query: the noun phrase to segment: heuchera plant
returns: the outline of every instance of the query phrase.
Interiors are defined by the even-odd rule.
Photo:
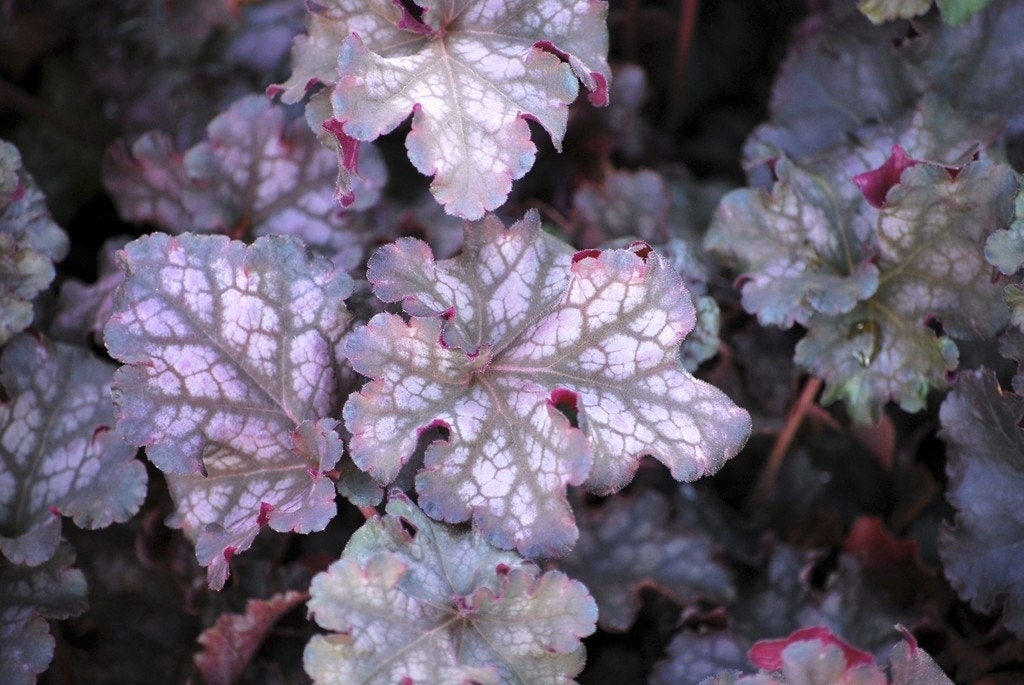
[[[590,0],[134,0],[124,3],[0,2],[0,116],[0,190],[0,682],[362,683],[366,685],[620,683],[936,685],[1024,678],[1024,183],[1024,4],[1013,0],[616,1]]]

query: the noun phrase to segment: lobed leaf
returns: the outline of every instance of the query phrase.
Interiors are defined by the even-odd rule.
[[[170,522],[196,541],[199,562],[209,567],[211,587],[224,585],[231,555],[248,547],[263,523],[276,530],[306,532],[323,528],[335,513],[333,484],[322,474],[334,468],[343,450],[332,418],[340,403],[338,349],[348,317],[342,301],[351,293],[351,280],[323,258],[310,255],[295,238],[261,237],[250,247],[222,236],[152,234],[129,243],[119,255],[126,277],[104,335],[109,354],[125,364],[115,375],[113,394],[119,426],[130,443],[145,447],[150,460],[165,473],[177,510]]]
[[[461,530],[433,522],[400,494],[393,495],[385,516],[370,520],[352,536],[341,558],[313,580],[309,608],[317,623],[332,633],[313,637],[307,647],[303,664],[315,683],[477,682],[490,684],[567,683],[582,669],[585,654],[579,639],[594,631],[597,609],[583,585],[556,571],[540,574],[536,567],[515,553],[494,549],[477,530]]]
[[[75,556],[70,546],[62,542],[45,562],[34,566],[15,564],[0,555],[0,681],[9,685],[30,685],[36,682],[36,676],[46,670],[52,658],[55,642],[49,631],[46,618],[62,619],[80,614],[86,610],[86,579],[80,570],[70,568]]]
[[[586,251],[573,255],[570,247],[542,233],[536,212],[506,230],[494,216],[468,226],[463,254],[435,263],[427,245],[407,238],[378,250],[369,263],[368,277],[382,301],[401,302],[411,319],[380,313],[348,338],[346,352],[355,370],[374,379],[345,403],[344,415],[354,462],[383,484],[391,481],[414,450],[419,434],[428,427],[443,426],[451,436],[428,447],[424,467],[415,480],[422,507],[431,515],[453,523],[472,518],[498,547],[515,547],[528,556],[563,554],[577,535],[565,494],[566,485],[582,484],[597,493],[611,493],[628,483],[641,456],[650,454],[667,465],[677,480],[692,480],[715,471],[741,448],[750,429],[749,416],[722,393],[682,370],[677,356],[680,339],[693,328],[695,315],[690,297],[678,275],[644,243],[630,250]],[[578,416],[577,428],[558,410],[559,403]]]
[[[83,349],[21,335],[8,342],[0,359],[0,379],[10,399],[0,407],[0,532],[0,552],[14,564],[40,565],[52,556],[60,543],[61,514],[71,516],[78,526],[95,529],[126,520],[137,511],[145,497],[147,478],[144,466],[134,458],[135,452],[112,427],[115,419],[108,397],[114,368]]]
[[[1024,413],[1024,398],[1001,390],[994,373],[985,369],[959,374],[956,385],[941,406],[942,435],[949,448],[948,471],[950,482],[947,498],[957,511],[953,526],[942,531],[938,540],[945,574],[960,596],[980,612],[989,613],[1001,608],[1005,625],[1019,635],[1024,634],[1024,577],[1021,573],[1021,562],[1024,558],[1024,521],[1019,504],[1021,488],[1024,483],[1024,437],[1018,425]]]
[[[31,324],[34,315],[32,302],[39,293],[47,288],[55,276],[54,264],[65,257],[69,249],[67,235],[52,220],[42,192],[22,165],[20,154],[15,146],[0,139],[0,345]]]
[[[348,270],[362,265],[373,236],[357,226],[350,213],[340,209],[334,190],[337,167],[334,154],[323,146],[301,121],[287,122],[284,108],[270,103],[264,96],[251,95],[239,99],[207,125],[207,139],[179,155],[166,135],[152,132],[138,139],[129,151],[122,143],[109,149],[103,178],[123,217],[136,222],[150,222],[171,233],[195,232],[223,234],[233,238],[250,240],[270,234],[295,235]],[[357,176],[347,198],[352,210],[363,210],[375,205],[386,179],[386,169],[375,147],[369,146],[362,151],[362,176]]]
[[[413,17],[406,8],[386,0],[375,0],[364,7],[337,0],[322,6],[311,6],[309,34],[294,43],[294,74],[286,83],[271,88],[287,101],[296,101],[317,82],[332,85],[333,119],[325,123],[343,146],[355,147],[391,131],[412,113],[412,129],[405,142],[412,162],[421,173],[433,176],[432,191],[449,213],[475,220],[504,203],[513,182],[532,166],[536,151],[525,119],[534,119],[547,130],[557,149],[566,130],[567,106],[577,97],[577,78],[590,90],[593,103],[606,104],[610,71],[606,59],[608,39],[605,25],[606,3],[596,0],[495,1],[491,0],[417,0],[423,19]]]

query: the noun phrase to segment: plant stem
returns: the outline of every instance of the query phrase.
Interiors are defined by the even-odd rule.
[[[798,430],[822,386],[822,379],[812,377],[807,380],[799,397],[788,413],[784,424],[770,452],[766,463],[760,474],[759,478],[752,495],[747,502],[747,509],[751,510],[756,506],[764,502],[773,491],[785,457]]]
[[[682,0],[682,4],[677,25],[677,34],[676,48],[669,93],[669,97],[665,120],[665,131],[670,136],[674,135],[679,125],[682,114],[682,106],[685,89],[686,73],[692,46],[693,37],[700,5],[700,0]]]

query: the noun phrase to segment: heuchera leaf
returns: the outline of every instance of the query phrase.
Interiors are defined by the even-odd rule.
[[[610,70],[607,63],[606,2],[595,0],[417,0],[422,20],[390,0],[378,0],[357,4],[333,0],[311,7],[309,35],[296,41],[294,74],[288,82],[270,90],[292,102],[317,81],[331,85],[335,124],[328,122],[341,142],[370,141],[392,130],[413,113],[412,129],[406,141],[410,159],[421,173],[434,176],[432,191],[449,213],[475,220],[504,203],[513,182],[531,168],[536,152],[526,120],[534,119],[545,128],[558,148],[566,130],[567,106],[577,97],[577,78],[591,91],[591,102],[606,105]]]
[[[62,260],[67,254],[69,247],[67,236],[53,221],[46,207],[44,196],[23,166],[17,147],[0,139],[0,345],[28,326],[33,318],[32,302],[36,295],[47,288],[55,276],[53,263]]]
[[[957,367],[957,349],[950,337],[969,339],[994,335],[1006,322],[1008,314],[982,255],[982,241],[1010,221],[1016,176],[1010,167],[981,158],[956,167],[922,160],[950,158],[952,150],[963,150],[964,144],[942,148],[942,138],[927,134],[946,111],[938,101],[925,102],[901,135],[911,143],[907,150],[895,145],[888,160],[878,159],[879,144],[891,134],[877,135],[861,147],[834,149],[798,164],[782,156],[774,166],[778,179],[770,194],[758,189],[738,189],[724,198],[705,245],[739,263],[744,306],[764,323],[786,327],[800,322],[809,333],[797,346],[795,361],[828,382],[823,402],[844,398],[851,416],[861,424],[876,421],[882,404],[892,398],[911,413],[922,408],[929,388],[945,386],[945,373]],[[937,334],[926,325],[937,319],[947,335]],[[854,169],[875,159],[874,167]]]
[[[38,565],[53,555],[60,537],[60,514],[71,516],[77,525],[88,528],[99,528],[129,519],[138,509],[145,497],[147,477],[143,464],[134,459],[136,449],[125,442],[113,427],[115,418],[108,398],[114,369],[84,349],[22,335],[10,340],[0,359],[0,379],[10,399],[0,407],[0,550],[11,562]]]
[[[576,511],[581,535],[570,555],[558,563],[559,568],[587,585],[597,601],[600,610],[599,623],[607,630],[626,632],[633,623],[640,608],[640,591],[647,586],[685,605],[701,601],[724,604],[735,599],[735,589],[728,573],[714,557],[715,545],[707,531],[683,529],[668,522],[670,512],[666,498],[654,491],[644,491],[633,497],[614,497],[599,507]]]
[[[932,0],[858,0],[857,7],[874,23],[880,23],[899,18],[910,18],[918,16],[928,11],[932,5]]]
[[[942,434],[949,448],[947,466],[950,482],[947,497],[957,511],[954,526],[941,532],[939,546],[946,576],[962,598],[980,612],[990,613],[1001,607],[1004,624],[1019,635],[1024,635],[1024,518],[1020,504],[1024,478],[1024,435],[1019,426],[1024,413],[1024,398],[1001,390],[994,373],[986,369],[962,373],[941,407]]]
[[[250,95],[240,99],[207,126],[207,139],[181,155],[174,151],[171,141],[162,133],[148,133],[136,141],[129,152],[122,143],[111,147],[105,161],[104,180],[124,219],[151,222],[171,233],[195,232],[223,234],[233,238],[249,240],[269,234],[296,235],[314,248],[336,259],[343,268],[353,268],[365,261],[370,236],[349,225],[349,213],[341,209],[335,196],[336,160],[332,152],[324,147],[301,120],[287,124],[284,108],[270,103],[264,96]],[[386,181],[386,169],[374,146],[362,150],[361,176],[356,178],[350,201],[352,211],[374,206]]]
[[[37,566],[15,565],[0,555],[0,681],[8,685],[30,685],[36,682],[35,676],[46,670],[52,658],[55,643],[49,632],[46,618],[63,619],[83,613],[87,605],[85,577],[81,571],[70,568],[75,556],[69,544],[61,543],[48,560]]]
[[[208,685],[231,685],[240,679],[267,634],[282,616],[308,598],[308,594],[294,591],[277,594],[267,599],[249,599],[244,614],[221,613],[212,627],[207,628],[197,639],[204,649],[195,655],[194,662]]]
[[[368,277],[382,301],[401,302],[411,319],[380,313],[348,338],[346,352],[356,371],[374,379],[348,400],[344,412],[354,462],[381,483],[389,483],[414,450],[420,432],[438,424],[450,432],[448,441],[431,444],[416,482],[420,504],[430,515],[453,523],[473,518],[494,545],[516,548],[528,556],[564,554],[575,540],[576,531],[565,495],[566,485],[581,484],[604,495],[628,484],[641,456],[649,454],[668,465],[675,479],[692,480],[715,471],[742,447],[750,430],[750,416],[718,390],[683,371],[677,357],[679,341],[694,325],[693,304],[677,274],[645,243],[628,250],[573,252],[567,245],[542,233],[536,212],[507,230],[494,216],[468,226],[462,255],[435,263],[426,244],[407,238],[378,250],[369,262]],[[578,429],[557,409],[561,404],[578,416]]]
[[[95,282],[87,285],[80,281],[70,278],[62,283],[56,306],[56,310],[51,321],[49,332],[54,339],[86,346],[100,343],[103,330],[113,309],[114,294],[125,278],[117,262],[116,253],[130,241],[130,237],[120,236],[106,241],[101,248],[97,261],[98,276]]]
[[[985,258],[1002,273],[1006,275],[1012,275],[1019,271],[1024,265],[1024,180],[1018,188],[1014,203],[1013,219],[1008,227],[994,232],[987,238],[985,246]]]
[[[478,530],[462,530],[433,522],[401,495],[393,495],[384,517],[370,520],[352,536],[341,558],[312,581],[309,608],[317,623],[332,633],[311,638],[304,657],[305,668],[316,684],[483,683],[490,685],[522,683],[568,683],[583,668],[584,649],[579,639],[593,632],[598,609],[582,584],[556,571],[541,574],[538,568],[515,553],[497,550],[485,542]]]
[[[348,317],[343,301],[351,292],[351,280],[323,258],[309,254],[295,238],[261,237],[250,247],[222,236],[152,234],[129,243],[119,255],[126,277],[104,335],[109,354],[125,364],[115,375],[113,394],[119,426],[131,444],[145,446],[149,459],[165,473],[178,510],[169,522],[197,541],[197,558],[209,568],[211,587],[223,586],[232,554],[247,548],[264,523],[276,530],[306,532],[323,528],[335,514],[334,487],[323,473],[334,468],[342,451],[332,415],[337,415],[339,360],[336,354]]]

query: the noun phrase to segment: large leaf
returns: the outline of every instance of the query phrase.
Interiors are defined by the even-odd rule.
[[[955,387],[943,404],[940,413],[944,437],[949,447],[948,469],[950,481],[947,497],[957,511],[954,526],[943,531],[940,537],[940,548],[945,574],[960,595],[979,611],[989,613],[1002,608],[1003,622],[1018,635],[1024,635],[1024,518],[1021,505],[1021,494],[1024,490],[1024,435],[1019,426],[1024,413],[1024,398],[1001,390],[994,373],[986,370],[960,374]]]
[[[46,289],[55,276],[53,263],[63,259],[69,248],[67,236],[53,221],[46,207],[44,195],[23,167],[18,149],[9,143],[0,139],[0,345],[31,324],[33,317],[33,300],[38,293]]]
[[[829,383],[822,401],[845,399],[852,417],[861,423],[876,420],[882,404],[892,398],[909,412],[923,408],[928,389],[945,387],[945,374],[957,366],[957,350],[951,338],[991,337],[1006,323],[1008,314],[983,256],[983,243],[992,232],[1008,225],[1017,178],[1009,166],[984,159],[962,162],[982,140],[972,137],[971,126],[938,100],[926,100],[900,130],[864,129],[857,145],[839,147],[798,163],[784,156],[774,165],[778,179],[770,194],[760,189],[741,189],[726,196],[705,241],[708,247],[735,261],[742,271],[743,305],[764,323],[786,327],[798,322],[809,330],[796,349],[796,361]],[[934,319],[941,322],[947,338],[928,327]],[[906,139],[909,151],[895,144]]]
[[[104,333],[109,354],[125,364],[116,374],[113,392],[119,426],[132,444],[144,446],[151,461],[165,473],[178,509],[171,521],[197,542],[198,559],[209,568],[211,585],[220,587],[226,578],[230,556],[249,546],[261,525],[268,523],[274,530],[306,532],[323,528],[335,513],[334,488],[323,472],[333,469],[341,455],[340,439],[333,429],[340,399],[338,347],[348,318],[343,302],[351,290],[351,280],[323,258],[310,255],[297,240],[281,237],[260,238],[250,247],[222,236],[152,234],[129,243],[120,254],[126,280]]]
[[[577,97],[577,77],[590,91],[594,104],[606,104],[610,71],[606,61],[608,39],[605,24],[606,3],[598,0],[417,0],[423,19],[413,17],[405,7],[387,0],[358,3],[336,0],[311,6],[309,35],[296,41],[292,79],[278,87],[286,101],[295,101],[316,82],[332,84],[333,122],[327,122],[344,146],[374,139],[390,131],[413,113],[412,129],[406,141],[410,159],[420,172],[434,176],[432,191],[449,213],[475,220],[504,203],[513,182],[531,168],[536,152],[526,121],[527,117],[541,123],[558,148],[566,130],[567,106]]]
[[[126,520],[137,511],[145,496],[147,479],[144,465],[133,458],[137,449],[127,444],[113,427],[114,417],[109,395],[114,368],[83,349],[22,335],[11,340],[0,359],[0,374],[10,401],[0,407],[0,530],[0,552],[13,562],[38,565],[53,555],[57,547],[61,529],[60,514],[71,516],[77,525],[95,529]]]
[[[386,516],[370,520],[353,535],[341,558],[313,580],[309,608],[317,623],[332,632],[327,636],[314,636],[305,653],[305,668],[317,684],[474,683],[500,684],[567,683],[582,669],[585,653],[579,639],[594,631],[597,609],[583,585],[556,571],[541,574],[538,568],[514,553],[496,550],[475,530],[461,530],[433,522],[400,494],[389,502]]]
[[[53,656],[54,640],[50,634],[46,618],[62,619],[82,613],[86,608],[86,580],[81,571],[69,568],[74,560],[74,553],[67,543],[58,546],[53,555],[43,564],[31,567],[12,563],[0,556],[0,680],[7,685],[30,685],[36,682],[36,675],[46,670]]]
[[[180,155],[165,134],[149,133],[136,140],[130,151],[121,143],[111,148],[106,157],[105,182],[125,219],[150,222],[171,233],[195,232],[217,233],[248,240],[271,234],[296,235],[346,268],[352,269],[364,262],[372,235],[352,224],[351,214],[340,207],[335,196],[336,156],[322,145],[301,120],[287,123],[284,107],[272,104],[263,96],[249,95],[237,101],[207,125],[207,139]],[[362,177],[357,177],[348,199],[352,210],[366,209],[376,203],[387,173],[376,149],[370,145],[362,151]]]
[[[369,262],[368,275],[377,295],[386,302],[402,302],[411,319],[381,313],[348,338],[346,350],[355,370],[374,379],[346,403],[344,415],[354,462],[383,484],[391,481],[414,451],[418,436],[426,427],[442,425],[450,432],[449,440],[431,445],[416,481],[421,505],[431,515],[453,523],[472,518],[498,547],[515,547],[529,556],[563,554],[577,535],[565,494],[567,484],[583,484],[594,492],[610,493],[629,483],[639,458],[649,453],[667,465],[676,479],[692,480],[715,471],[741,448],[750,430],[750,417],[718,390],[683,371],[676,355],[681,338],[693,328],[695,316],[690,296],[676,273],[644,243],[627,250],[572,252],[568,246],[542,232],[535,212],[506,230],[494,216],[468,226],[464,251],[458,258],[435,262],[426,244],[407,238],[380,249]],[[559,411],[558,404],[578,415],[578,429]]]

